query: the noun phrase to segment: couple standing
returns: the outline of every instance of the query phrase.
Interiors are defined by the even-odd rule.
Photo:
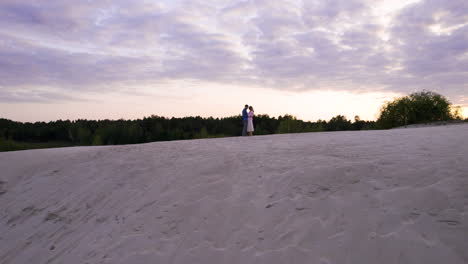
[[[249,136],[253,136],[254,129],[253,122],[254,110],[252,106],[245,105],[245,106],[242,112],[243,122],[243,127],[242,136],[246,136],[248,134]],[[247,109],[249,109],[249,112],[247,112]]]

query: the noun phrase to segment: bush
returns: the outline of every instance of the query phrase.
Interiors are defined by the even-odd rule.
[[[9,151],[20,150],[24,149],[24,147],[11,140],[2,138],[0,136],[0,151]]]
[[[456,118],[455,114],[452,113],[452,107],[448,99],[441,95],[434,92],[425,91],[410,94],[409,96],[398,98],[391,102],[386,103],[381,109],[377,122],[380,128],[389,128],[413,124],[452,120]]]

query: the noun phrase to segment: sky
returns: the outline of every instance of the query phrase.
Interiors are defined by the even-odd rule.
[[[425,89],[444,95],[454,104],[462,107],[464,116],[468,118],[468,0],[185,0],[85,0],[79,1],[57,0],[0,0],[0,117],[21,121],[47,121],[61,119],[133,119],[153,115],[176,117],[189,116],[218,117],[238,115],[245,104],[253,105],[257,114],[281,115],[292,114],[304,120],[328,119],[341,113],[353,120],[355,115],[367,120],[376,120],[381,105],[397,97]]]

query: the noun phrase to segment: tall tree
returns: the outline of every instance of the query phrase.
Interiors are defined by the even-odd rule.
[[[416,92],[404,97],[396,98],[394,101],[388,102],[381,108],[380,115],[377,121],[378,125],[382,128],[390,128],[412,124],[451,120],[455,118],[451,111],[451,103],[443,96],[434,92],[428,91],[424,91],[420,92]]]

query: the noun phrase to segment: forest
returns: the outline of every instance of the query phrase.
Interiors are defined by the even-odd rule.
[[[241,115],[222,118],[205,118],[198,116],[194,117],[170,118],[154,115],[142,119],[132,120],[87,120],[83,119],[75,120],[62,120],[47,122],[24,123],[0,118],[0,151],[7,151],[39,148],[73,146],[134,144],[158,141],[163,141],[240,136],[243,124]],[[272,117],[264,114],[255,116],[255,135],[262,135],[290,133],[386,129],[413,124],[461,119],[459,108],[454,107],[444,96],[430,91],[422,91],[398,98],[384,104],[381,109],[378,121],[362,121],[357,115],[352,122],[342,115],[338,115],[327,121],[319,120],[315,122],[303,121],[291,115]]]
[[[0,118],[0,151],[35,148],[67,146],[102,145],[111,145],[144,143],[148,142],[207,138],[240,136],[243,125],[241,115],[223,118],[204,118],[200,117],[168,118],[155,115],[141,119],[133,120],[70,120],[62,120],[47,122],[24,123]],[[256,115],[255,120],[255,135],[262,135],[288,133],[375,129],[375,121],[363,121],[356,117],[353,123],[344,116],[339,115],[327,121],[308,122],[300,120],[293,116],[289,115],[280,116],[277,118],[266,115]]]

